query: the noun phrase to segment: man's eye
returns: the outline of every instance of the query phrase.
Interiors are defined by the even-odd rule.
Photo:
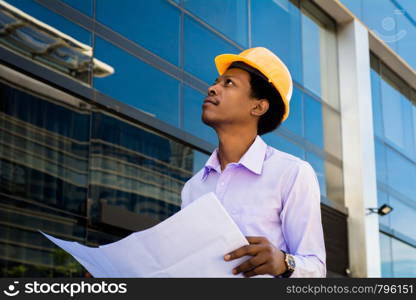
[[[224,85],[228,86],[233,84],[233,81],[230,79],[226,79],[224,83]]]

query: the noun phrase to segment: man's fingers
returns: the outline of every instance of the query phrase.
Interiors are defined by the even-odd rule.
[[[250,244],[256,244],[267,243],[268,241],[267,239],[263,237],[259,237],[247,236],[246,238]]]
[[[268,243],[270,242],[267,239],[263,237],[259,237],[247,236],[246,238],[250,244],[242,247],[224,256],[225,261],[231,260],[247,255],[253,255],[258,252],[258,248],[253,246]]]
[[[252,277],[258,275],[268,274],[268,268],[267,264],[263,264],[255,268],[244,273],[243,272],[244,277]]]
[[[265,257],[265,255],[260,252],[255,256],[247,260],[240,265],[233,269],[233,274],[238,274],[242,272],[247,272],[263,264],[267,261],[267,257]]]
[[[248,245],[241,247],[236,250],[231,252],[224,256],[224,259],[227,261],[232,260],[248,255],[254,256],[256,253],[260,251],[261,247],[258,245]]]

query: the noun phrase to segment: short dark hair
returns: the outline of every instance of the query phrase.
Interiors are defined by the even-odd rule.
[[[258,135],[262,135],[273,131],[279,127],[282,122],[283,117],[285,113],[285,106],[282,98],[280,94],[276,89],[267,79],[263,74],[256,69],[243,62],[238,61],[231,64],[227,69],[234,68],[239,68],[244,70],[248,72],[250,76],[251,93],[251,97],[258,99],[267,99],[269,103],[269,107],[266,113],[261,116],[259,120],[258,125],[257,131]]]

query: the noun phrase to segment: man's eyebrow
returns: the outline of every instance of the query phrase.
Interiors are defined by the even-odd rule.
[[[230,78],[240,80],[238,77],[231,75],[220,75],[220,76],[216,78],[215,82],[218,82],[218,80],[223,79],[228,79]]]

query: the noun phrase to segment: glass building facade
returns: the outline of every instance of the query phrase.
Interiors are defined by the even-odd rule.
[[[416,178],[416,106],[415,90],[396,75],[375,54],[371,58],[371,80],[376,164],[377,180],[377,196],[379,206],[387,204],[394,208],[392,213],[379,219],[380,225],[381,270],[383,277],[416,277],[416,236],[412,226],[416,217],[416,200],[415,196]],[[413,0],[342,0],[342,2],[382,40],[414,69],[416,68],[416,59],[414,53],[416,46],[416,6]]]
[[[345,201],[340,92],[338,63],[337,22],[310,0],[123,0],[121,4],[108,0],[7,0],[0,2],[0,26],[3,34],[0,38],[0,179],[0,274],[4,277],[31,276],[85,276],[85,271],[74,261],[40,235],[38,230],[93,246],[115,241],[134,231],[145,229],[169,217],[180,209],[180,194],[183,184],[202,167],[217,144],[216,132],[201,122],[202,99],[217,76],[213,57],[223,53],[238,53],[247,48],[261,46],[269,48],[286,63],[293,77],[294,87],[289,118],[278,130],[262,136],[269,145],[308,161],[313,167],[320,183],[322,216],[327,252],[328,276],[347,276],[349,264],[347,219],[348,211]],[[416,275],[399,266],[407,259],[415,261],[414,235],[404,221],[412,217],[413,177],[409,176],[406,183],[394,176],[395,172],[415,172],[416,112],[409,99],[415,101],[415,91],[398,92],[380,61],[374,58],[372,72],[378,192],[379,202],[394,205],[394,213],[380,219],[382,250],[383,276]],[[396,51],[412,64],[413,57],[407,57],[414,38],[395,42]],[[404,8],[406,1],[386,1],[406,11],[396,22],[403,24],[415,17],[412,8]],[[363,1],[346,1],[345,4],[371,25],[371,16],[363,17]],[[416,27],[411,22],[406,31],[411,36]],[[396,116],[409,123],[397,123]]]
[[[38,230],[50,232],[62,237],[93,245],[102,244],[117,240],[133,228],[124,227],[119,221],[119,226],[105,229],[102,225],[90,225],[105,222],[112,224],[118,220],[103,220],[109,212],[115,218],[124,216],[115,214],[110,209],[116,207],[141,216],[136,225],[138,230],[156,224],[179,210],[181,188],[205,156],[189,147],[168,139],[99,109],[87,109],[56,101],[2,82],[0,86],[2,99],[0,112],[1,116],[0,152],[1,186],[1,263],[3,276],[28,276],[49,275],[58,276],[74,272],[70,275],[80,275],[80,267],[40,236]]]
[[[396,52],[414,69],[416,69],[416,58],[414,54],[414,49],[416,49],[416,6],[413,0],[340,0],[380,38],[392,49]]]
[[[393,211],[388,215],[380,217],[380,234],[382,269],[382,275],[386,277],[416,277],[416,234],[413,225],[416,218],[416,199],[415,195],[416,179],[416,118],[415,91],[391,72],[375,55],[372,60],[371,82],[372,86],[373,112],[377,178],[377,191],[379,206],[387,204],[393,207]]]

